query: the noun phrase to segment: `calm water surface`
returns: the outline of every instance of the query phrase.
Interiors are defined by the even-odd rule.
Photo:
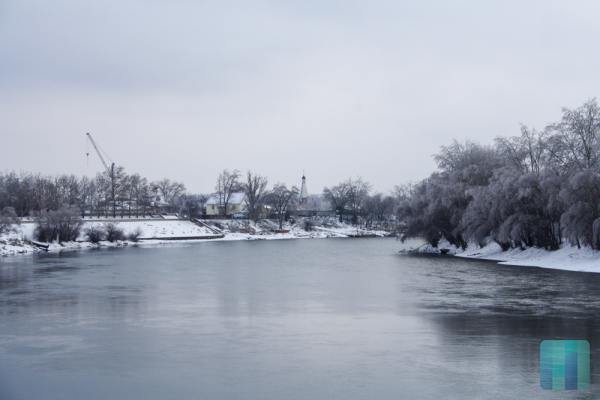
[[[0,260],[0,399],[438,399],[595,398],[600,391],[600,275],[506,266],[447,258],[411,257],[397,254],[398,242],[392,239],[328,240],[301,240],[203,243],[153,248],[134,248],[76,252],[59,255],[5,258]],[[538,348],[540,340],[551,338],[588,338],[592,347],[592,386],[589,392],[552,393],[539,389]]]

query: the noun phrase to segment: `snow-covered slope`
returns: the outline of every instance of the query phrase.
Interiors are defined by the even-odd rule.
[[[126,219],[121,221],[99,220],[85,221],[82,228],[81,234],[77,240],[86,241],[85,229],[94,226],[104,226],[107,222],[112,222],[122,229],[126,235],[133,232],[138,228],[142,231],[141,238],[145,238],[168,239],[178,237],[210,237],[219,236],[206,227],[200,226],[185,220],[174,220],[170,219],[164,220],[155,220],[150,219],[144,220],[130,220]],[[10,236],[14,237],[32,240],[35,227],[35,223],[22,223],[17,229],[17,233]]]
[[[501,250],[500,246],[495,243],[492,243],[480,249],[469,249],[456,255],[460,257],[498,260],[500,264],[520,266],[532,266],[555,269],[588,272],[600,272],[600,252],[586,247],[579,249],[577,247],[566,245],[555,251],[550,251],[538,248],[528,248],[524,250],[516,249],[512,249],[505,252]]]
[[[219,236],[206,227],[200,226],[185,220],[180,220],[168,219],[166,220],[127,220],[115,222],[117,226],[123,230],[126,235],[133,232],[138,228],[142,231],[141,238],[151,239],[189,238],[198,237],[215,237]],[[83,229],[79,239],[86,240],[84,232],[86,228],[93,226],[102,226],[107,223],[103,221],[89,221],[84,223]]]
[[[433,248],[422,241],[412,240],[400,246],[402,251],[414,251],[424,253],[439,253],[441,249],[448,249],[450,254],[460,257],[473,259],[492,260],[504,265],[523,266],[528,266],[563,270],[600,273],[600,252],[586,247],[580,249],[574,246],[564,245],[558,250],[552,251],[538,248],[512,249],[503,252],[499,245],[493,242],[482,248],[471,244],[466,250],[458,249],[445,242],[440,244],[437,248]]]
[[[257,222],[243,220],[208,220],[203,221],[226,235],[222,240],[242,240],[267,239],[320,238],[351,237],[366,237],[373,236],[380,237],[389,236],[388,232],[376,230],[370,230],[354,227],[344,223],[340,223],[333,219],[321,219],[311,220],[311,224],[310,229],[307,225],[305,220],[302,219],[293,224],[286,223],[283,227],[285,233],[277,232],[279,227],[276,222],[268,220],[264,220]]]

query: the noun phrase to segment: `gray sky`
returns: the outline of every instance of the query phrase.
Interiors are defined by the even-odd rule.
[[[86,164],[84,132],[89,131],[118,164],[154,179],[167,177],[183,181],[191,191],[212,191],[217,172],[224,168],[252,169],[269,176],[270,180],[296,184],[305,169],[310,191],[316,192],[347,177],[360,175],[381,191],[389,191],[394,185],[423,178],[435,168],[430,156],[454,138],[488,142],[498,135],[517,135],[520,122],[539,127],[559,118],[561,106],[574,107],[600,94],[600,54],[598,50],[600,3],[593,1],[329,1],[258,1],[127,0],[109,1],[55,0],[0,0],[0,170],[24,170],[51,173],[94,173],[102,167],[95,156]]]

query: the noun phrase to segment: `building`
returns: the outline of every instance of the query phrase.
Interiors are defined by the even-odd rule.
[[[218,194],[214,194],[209,197],[205,204],[205,215],[210,216],[227,216],[227,217],[246,212],[246,197],[244,192],[236,192],[231,194],[229,201],[227,205],[227,210],[224,210],[224,200]]]
[[[312,195],[308,193],[306,181],[306,177],[303,173],[298,204],[295,211],[295,215],[304,217],[317,216],[327,216],[336,215],[329,201],[321,194],[316,194]]]
[[[303,173],[301,185],[301,189],[299,195],[299,204],[301,205],[305,204],[309,196],[308,193],[305,174]]]

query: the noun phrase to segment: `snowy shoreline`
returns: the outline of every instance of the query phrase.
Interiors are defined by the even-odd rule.
[[[559,250],[551,251],[539,248],[513,249],[503,251],[497,243],[491,243],[481,248],[475,245],[469,245],[466,250],[458,249],[446,242],[440,244],[436,249],[421,241],[413,240],[405,243],[400,251],[405,253],[426,254],[440,254],[441,249],[447,250],[447,255],[468,259],[492,261],[502,265],[520,267],[520,266],[580,272],[600,273],[600,252],[587,247],[577,248],[576,246],[564,245]]]
[[[0,237],[0,257],[34,254],[45,252],[56,253],[66,251],[105,248],[115,248],[132,246],[143,247],[151,247],[189,243],[229,241],[305,239],[336,238],[367,237],[385,237],[390,235],[384,231],[363,229],[340,223],[325,227],[321,226],[315,226],[309,231],[302,228],[298,224],[285,226],[287,232],[281,233],[274,232],[272,226],[267,223],[260,224],[231,220],[222,220],[202,221],[198,224],[190,221],[178,220],[125,220],[117,223],[127,233],[138,228],[142,229],[143,235],[139,241],[135,242],[126,240],[112,242],[104,241],[94,243],[88,242],[82,234],[76,242],[50,243],[47,249],[41,248],[32,241],[34,224],[30,223],[23,224],[19,227],[17,232]],[[84,228],[104,223],[101,221],[88,221],[84,223]],[[178,239],[182,237],[194,237],[198,238]]]

